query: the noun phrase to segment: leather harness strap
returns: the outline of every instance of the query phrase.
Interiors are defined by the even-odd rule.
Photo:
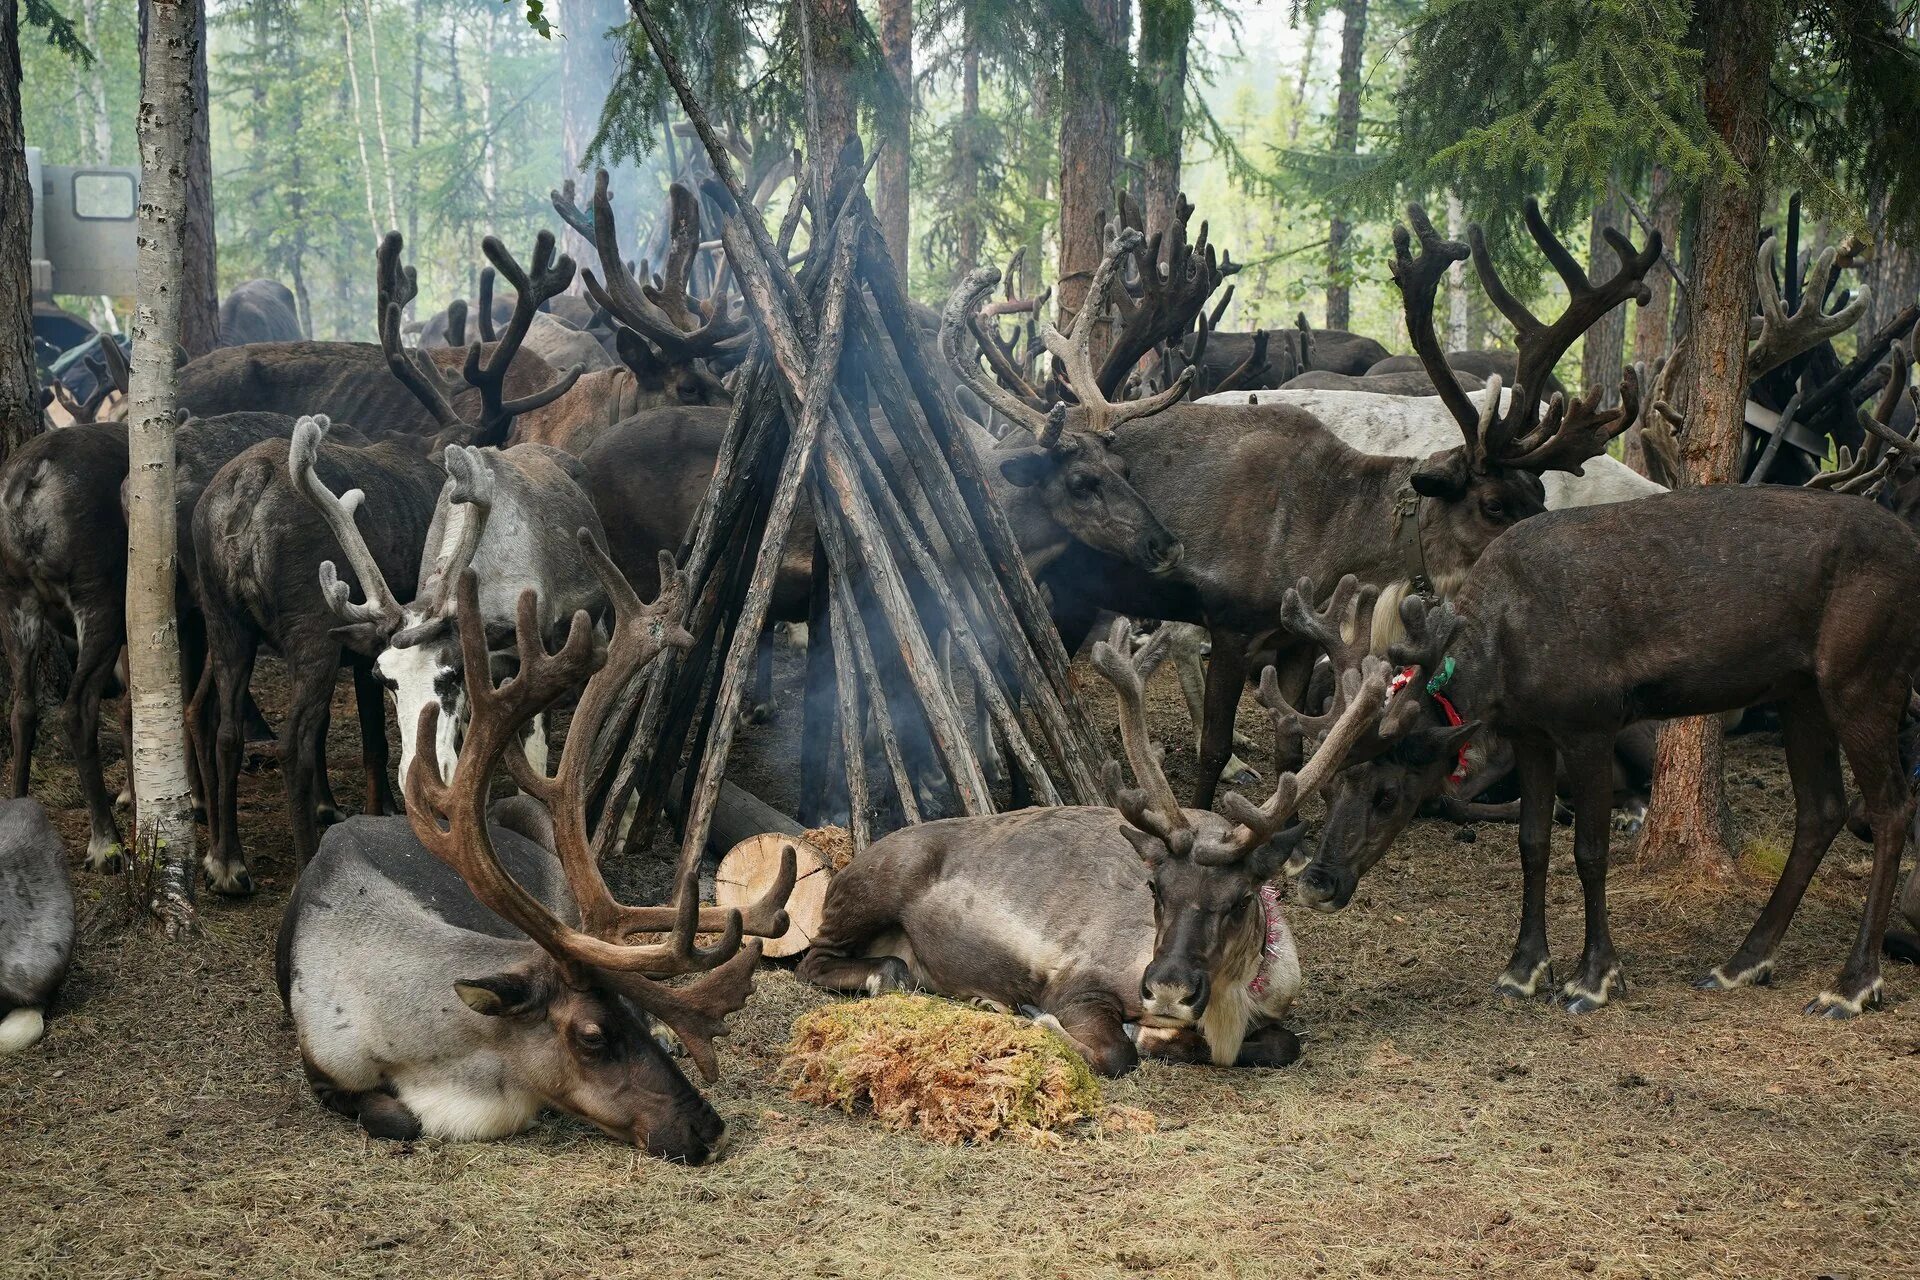
[[[1438,597],[1427,569],[1421,517],[1422,497],[1409,484],[1398,490],[1394,507],[1393,539],[1406,569],[1408,579],[1416,593],[1430,605],[1437,602]]]

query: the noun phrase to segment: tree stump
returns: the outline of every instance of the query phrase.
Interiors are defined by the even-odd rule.
[[[821,924],[825,897],[831,874],[826,858],[810,843],[786,834],[771,831],[739,842],[722,858],[715,875],[715,905],[745,909],[772,885],[780,870],[782,848],[791,845],[796,851],[796,882],[786,905],[790,923],[788,931],[779,938],[766,940],[762,955],[767,958],[790,958],[808,949]]]

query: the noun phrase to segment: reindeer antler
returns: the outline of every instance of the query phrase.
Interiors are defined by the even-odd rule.
[[[673,1028],[707,1080],[718,1075],[712,1040],[725,1032],[725,1017],[745,1003],[760,950],[759,941],[743,942],[745,920],[737,910],[709,916],[689,894],[663,909],[625,908],[614,902],[593,860],[584,829],[586,775],[593,740],[622,687],[665,646],[690,644],[690,637],[667,618],[678,614],[682,585],[667,563],[662,566],[663,598],[646,607],[583,529],[579,540],[615,605],[614,639],[604,651],[595,645],[591,620],[584,610],[575,614],[561,649],[549,654],[540,640],[538,602],[531,588],[518,600],[518,672],[501,685],[493,685],[479,609],[477,579],[470,569],[460,577],[456,608],[471,714],[451,779],[443,778],[434,752],[418,752],[405,782],[410,822],[420,842],[462,876],[478,900],[551,953],[571,982],[584,987],[594,980],[622,994]],[[561,920],[506,872],[492,846],[486,813],[493,774],[503,759],[523,787],[546,801],[555,820],[556,850],[584,922],[579,930]],[[535,774],[519,746],[524,725],[589,676],[554,779]],[[785,927],[780,906],[791,887],[794,867],[789,853],[773,893],[780,901],[755,905],[757,922]],[[633,944],[624,939],[633,931],[664,928],[670,933],[665,944]],[[431,702],[422,711],[419,732],[432,741],[439,705]],[[703,923],[719,927],[720,941],[703,948],[694,943]],[[670,988],[655,979],[687,973],[704,975],[689,986]]]
[[[626,267],[620,251],[606,169],[596,172],[591,219],[586,221],[601,262],[603,280],[587,268],[580,273],[587,292],[606,313],[660,350],[672,362],[686,362],[718,356],[723,343],[745,331],[745,323],[732,320],[724,291],[715,297],[711,316],[697,325],[687,303],[686,276],[699,245],[698,200],[678,183],[671,188],[672,244],[668,259],[668,276],[655,288],[644,288]],[[577,208],[570,217],[558,195],[554,205],[571,224],[578,215]]]
[[[1159,751],[1151,742],[1146,717],[1143,673],[1156,667],[1172,633],[1164,627],[1136,652],[1130,652],[1129,625],[1124,618],[1116,619],[1107,639],[1095,643],[1091,657],[1093,667],[1115,690],[1122,745],[1138,789],[1120,788],[1117,763],[1108,761],[1108,789],[1116,794],[1120,811],[1131,825],[1158,838],[1175,857],[1183,857],[1191,852],[1195,835],[1163,770]]]
[[[1839,266],[1837,249],[1829,246],[1815,260],[1796,299],[1797,305],[1790,314],[1773,270],[1776,237],[1769,235],[1758,249],[1753,270],[1760,315],[1752,321],[1747,369],[1748,380],[1757,378],[1856,326],[1870,304],[1870,291],[1863,287],[1854,297],[1829,314],[1823,310],[1829,287]],[[1797,273],[1800,264],[1789,261],[1787,270]]]
[[[337,497],[318,476],[314,466],[331,421],[324,414],[299,418],[289,444],[289,470],[296,486],[327,524],[361,587],[365,603],[353,603],[349,585],[341,579],[331,558],[319,565],[319,582],[330,610],[346,624],[375,623],[390,632],[399,626],[405,614],[356,524],[355,514],[365,499],[364,491],[355,488]]]

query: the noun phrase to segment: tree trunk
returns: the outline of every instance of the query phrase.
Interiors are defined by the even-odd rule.
[[[1624,362],[1627,307],[1615,308],[1584,334],[1582,361],[1582,394],[1602,387],[1602,406],[1611,407],[1619,403],[1618,389]],[[1618,257],[1602,236],[1603,228],[1621,229],[1625,220],[1625,205],[1617,192],[1610,187],[1604,200],[1595,205],[1590,221],[1589,244],[1589,276],[1596,281],[1610,277],[1619,267]]]
[[[1155,97],[1155,112],[1141,136],[1144,155],[1145,227],[1148,237],[1170,226],[1181,189],[1181,159],[1184,136],[1184,99],[1188,68],[1188,52],[1195,18],[1192,0],[1141,0],[1140,67]],[[1168,241],[1162,251],[1169,256],[1175,247]]]
[[[841,176],[842,162],[848,159],[844,149],[845,140],[857,134],[854,54],[858,17],[855,0],[801,0],[812,52],[813,84],[809,90],[808,118],[810,147],[820,150],[830,162],[818,170],[830,184]]]
[[[345,58],[356,141],[362,174],[369,230],[372,239],[377,243],[381,235],[372,167],[367,146],[360,82],[350,10],[343,0],[340,11]]]
[[[1120,127],[1117,97],[1101,78],[1101,58],[1076,55],[1070,50],[1062,68],[1060,122],[1060,228],[1056,296],[1059,325],[1064,332],[1086,297],[1092,275],[1104,254],[1103,212],[1111,208],[1118,164]],[[1117,0],[1081,0],[1085,12],[1106,45],[1118,47],[1124,38]],[[1097,364],[1104,349],[1104,341],[1096,340],[1094,357]]]
[[[1342,0],[1343,28],[1334,137],[1331,150],[1336,164],[1357,154],[1362,84],[1361,78],[1369,0]],[[1350,329],[1350,269],[1346,249],[1352,228],[1337,204],[1329,228],[1325,328]]]
[[[961,110],[954,142],[954,192],[959,207],[956,231],[956,282],[979,264],[984,245],[983,227],[978,207],[981,160],[979,131],[980,115],[980,61],[974,12],[970,4],[963,17],[961,72]]]
[[[1470,300],[1466,274],[1466,262],[1455,262],[1447,274],[1448,322],[1448,350],[1463,350],[1470,346]],[[1466,222],[1463,204],[1457,194],[1450,189],[1446,192],[1447,237],[1456,241],[1464,239]]]
[[[387,225],[388,229],[397,229],[400,222],[389,135],[385,121],[383,83],[379,57],[379,42],[372,0],[362,0],[367,27],[366,32],[377,145],[380,153],[388,216]]]
[[[18,5],[11,0],[0,0],[0,461],[42,428],[42,416],[31,332],[31,212],[33,201],[26,164],[21,101],[22,67],[19,40]]]
[[[1316,60],[1320,23],[1316,15],[1308,22],[1302,58],[1293,96],[1293,112],[1288,125],[1288,146],[1293,146],[1298,143],[1299,135],[1307,114],[1307,96]]]
[[[175,339],[190,357],[204,354],[219,346],[217,256],[213,213],[209,121],[204,105],[209,101],[206,43],[206,11],[203,3],[191,3],[193,30],[189,41],[192,60],[190,89],[202,107],[193,112],[182,160],[185,166],[185,256],[180,274],[172,281],[180,297],[180,321]],[[141,76],[145,83],[151,0],[139,0]]]
[[[1037,297],[1041,288],[1041,279],[1048,254],[1046,221],[1037,218],[1031,225],[1028,249],[1017,288],[1020,297]],[[1033,156],[1028,166],[1029,177],[1028,200],[1030,209],[1043,209],[1049,204],[1053,160],[1039,131],[1027,133],[1030,143],[1040,154]],[[1034,119],[1044,121],[1051,115],[1057,82],[1053,75],[1044,71],[1034,79],[1031,98],[1031,111]]]
[[[1671,337],[1673,304],[1676,290],[1672,276],[1661,263],[1646,278],[1651,294],[1650,303],[1635,310],[1633,361],[1645,365],[1650,376],[1656,363],[1668,354]],[[1677,256],[1680,202],[1679,193],[1671,188],[1667,168],[1656,164],[1650,173],[1646,212],[1671,252]],[[1637,228],[1634,238],[1644,243],[1646,230]]]
[[[874,203],[883,238],[896,268],[903,279],[907,278],[910,247],[909,203],[910,124],[911,120],[913,8],[911,0],[879,0],[877,11],[880,50],[900,101],[897,109],[877,111],[874,132],[875,146],[884,148],[876,164]]]
[[[1767,141],[1765,106],[1776,35],[1769,2],[1701,6],[1704,35],[1704,99],[1707,118],[1744,171],[1738,181],[1708,181],[1701,188],[1691,285],[1688,426],[1681,449],[1690,484],[1736,483],[1747,387],[1746,362],[1748,321],[1753,309],[1753,254],[1760,222],[1762,181]],[[1641,835],[1641,859],[1650,865],[1678,866],[1699,877],[1725,877],[1733,867],[1725,836],[1720,724],[1716,718],[1668,722],[1659,734],[1653,800]]]
[[[1857,332],[1864,333],[1878,332],[1920,293],[1920,252],[1914,245],[1894,241],[1885,230],[1889,212],[1886,196],[1879,196],[1872,203],[1869,224],[1875,246],[1865,282],[1872,292],[1868,312]]]
[[[129,422],[127,629],[133,728],[128,760],[138,814],[129,887],[174,937],[193,928],[194,824],[187,771],[175,594],[174,434],[177,391],[172,349],[182,332],[188,299],[182,285],[195,236],[190,151],[207,137],[203,86],[205,14],[203,0],[150,0],[151,19],[143,39],[146,65],[138,127],[142,171],[138,218],[139,252]]]

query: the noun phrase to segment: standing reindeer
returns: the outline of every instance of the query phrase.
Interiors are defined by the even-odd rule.
[[[749,996],[761,944],[742,935],[778,936],[788,927],[783,905],[795,879],[792,849],[767,894],[746,913],[701,908],[690,894],[665,907],[622,906],[601,880],[586,822],[589,758],[621,690],[664,647],[692,642],[678,625],[685,580],[663,556],[661,597],[644,606],[585,528],[576,543],[613,605],[612,639],[602,649],[585,612],[575,613],[560,650],[549,654],[540,637],[541,606],[530,588],[520,596],[516,673],[496,687],[491,675],[475,574],[459,578],[456,611],[470,719],[450,775],[433,752],[418,752],[406,780],[408,818],[357,818],[333,829],[287,905],[275,970],[319,1101],[381,1137],[495,1138],[523,1130],[548,1106],[564,1111],[659,1156],[697,1165],[711,1155],[724,1124],[653,1037],[649,1017],[670,1026],[708,1081],[718,1073],[712,1042]],[[535,768],[519,748],[528,724],[586,679],[555,776]],[[499,826],[489,823],[489,791],[502,763],[536,804],[517,798]],[[419,739],[435,739],[439,705],[429,701],[421,712]],[[691,984],[669,987],[663,979],[698,973]],[[665,942],[637,942],[634,935],[665,933]],[[720,934],[710,946],[695,944],[700,932]]]
[[[1387,690],[1385,664],[1377,661],[1340,683],[1332,710],[1320,717],[1301,717],[1282,699],[1270,668],[1260,690],[1279,739],[1307,729],[1325,736],[1320,750],[1299,774],[1284,773],[1261,805],[1230,791],[1222,800],[1228,816],[1179,806],[1148,735],[1142,667],[1152,653],[1130,654],[1125,620],[1092,651],[1095,668],[1115,688],[1123,746],[1138,789],[1121,789],[1117,764],[1107,771],[1119,808],[1050,807],[911,825],[878,841],[830,883],[820,930],[798,972],[805,980],[836,990],[869,992],[918,987],[1010,1008],[1037,1008],[1103,1076],[1130,1071],[1139,1054],[1124,1025],[1137,1022],[1150,1052],[1222,1065],[1281,1066],[1298,1056],[1298,1040],[1280,1024],[1302,985],[1297,958],[1270,882],[1300,834],[1292,815],[1378,717]],[[1359,589],[1350,577],[1339,589],[1348,598]]]
[[[1797,808],[1793,849],[1765,908],[1735,955],[1699,980],[1702,988],[1725,989],[1768,981],[1778,944],[1847,810],[1839,756],[1849,760],[1870,821],[1876,850],[1859,935],[1835,983],[1806,1006],[1810,1014],[1851,1017],[1881,999],[1880,953],[1912,805],[1900,760],[1898,729],[1920,661],[1920,536],[1878,506],[1840,494],[1794,489],[1713,486],[1539,516],[1502,535],[1473,568],[1451,602],[1431,609],[1414,597],[1400,607],[1409,640],[1394,655],[1407,669],[1395,701],[1412,708],[1329,788],[1329,811],[1318,850],[1298,881],[1303,902],[1336,911],[1450,770],[1463,738],[1482,725],[1514,748],[1522,795],[1519,839],[1525,884],[1520,934],[1498,990],[1531,997],[1552,980],[1545,926],[1545,889],[1557,754],[1572,781],[1576,861],[1585,900],[1586,941],[1578,974],[1561,989],[1572,1012],[1596,1009],[1624,989],[1605,900],[1612,741],[1622,727],[1636,721],[1718,713],[1760,703],[1778,704]],[[1448,401],[1465,429],[1489,451],[1556,436],[1584,411],[1555,402],[1545,417],[1476,415],[1462,397]],[[1397,229],[1395,275],[1407,294],[1411,335],[1432,368],[1441,364],[1429,308],[1418,304],[1426,275]],[[1336,634],[1311,620],[1296,594],[1288,600],[1291,623],[1334,647]],[[1428,258],[1441,247],[1418,207],[1408,210]],[[1596,436],[1620,425],[1592,422]]]

